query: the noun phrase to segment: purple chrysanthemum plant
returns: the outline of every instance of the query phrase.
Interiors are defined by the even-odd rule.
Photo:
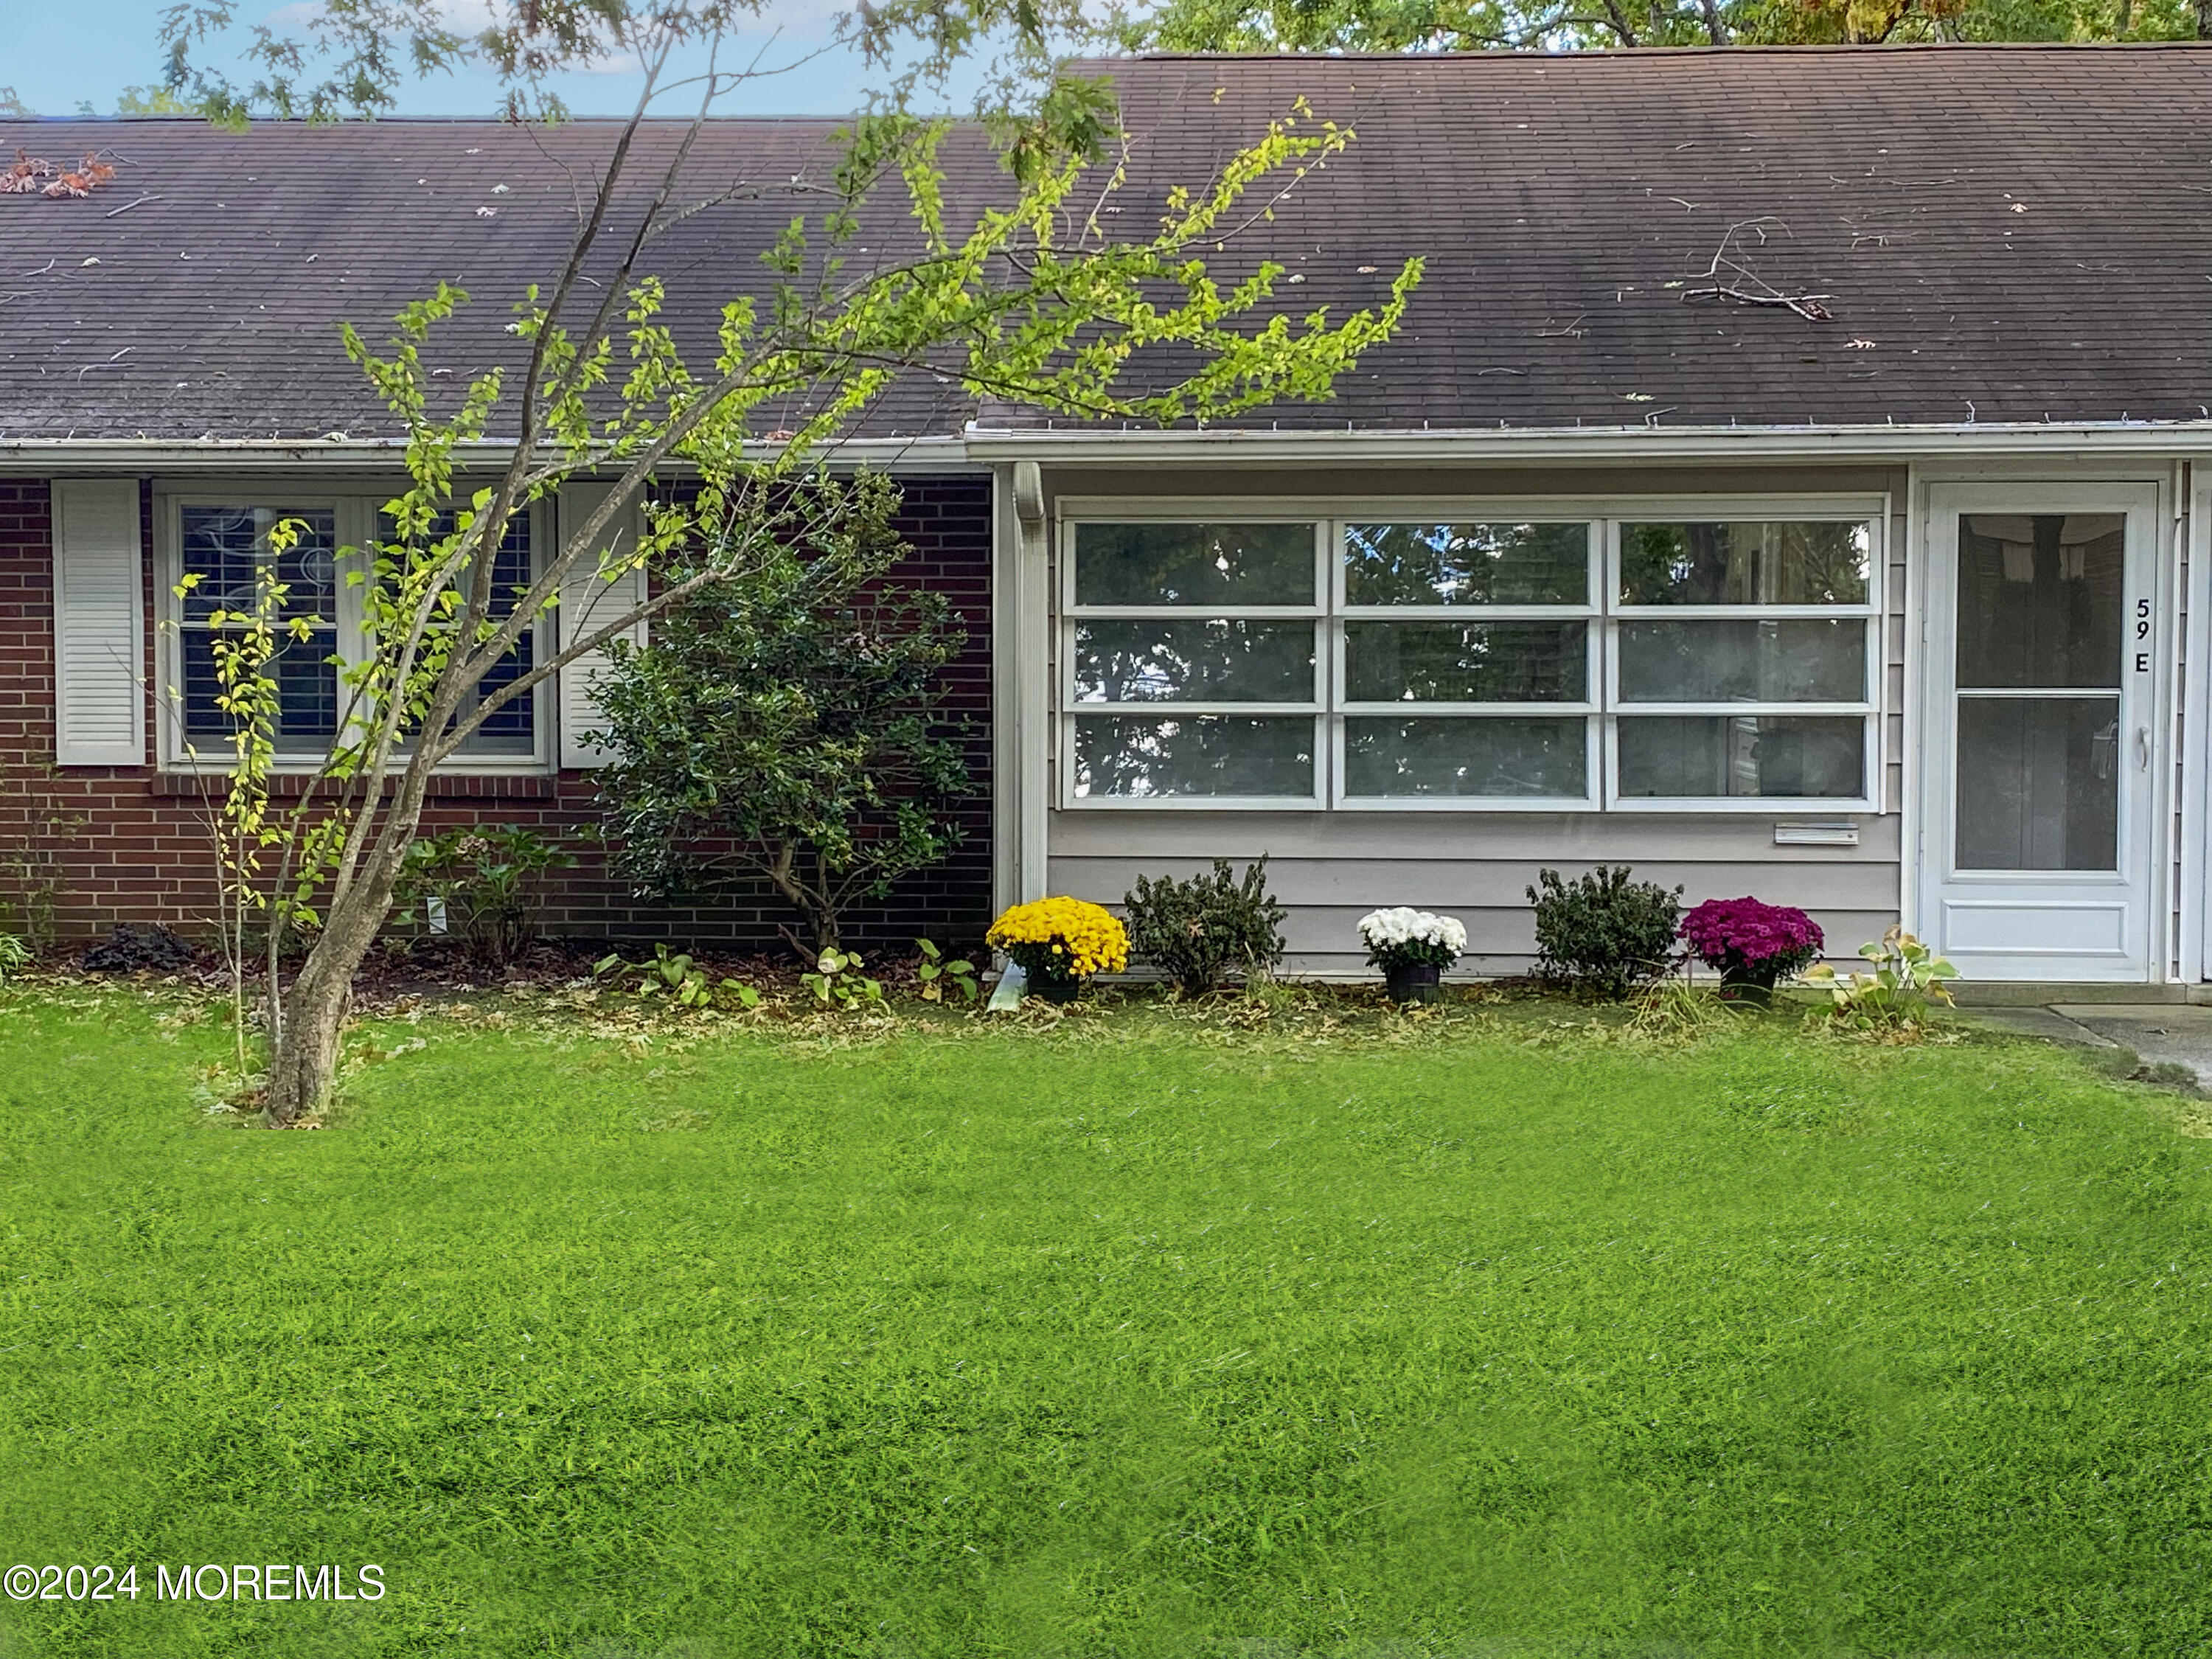
[[[1769,904],[1747,896],[1740,898],[1709,900],[1696,906],[1682,919],[1679,933],[1699,959],[1727,977],[1768,976],[1778,981],[1798,973],[1818,959],[1825,943],[1821,930],[1802,908]]]

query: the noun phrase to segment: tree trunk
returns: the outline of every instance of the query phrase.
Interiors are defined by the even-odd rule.
[[[2196,9],[2196,30],[2197,38],[2201,40],[2212,40],[2212,0],[2197,0]]]
[[[267,1116],[270,1127],[282,1128],[326,1105],[336,1079],[344,1024],[349,1013],[354,978],[388,915],[398,870],[398,858],[372,850],[364,859],[358,880],[342,902],[333,904],[297,978],[284,996],[282,1022],[274,1043],[269,1073]],[[398,854],[404,854],[406,838],[396,841]]]

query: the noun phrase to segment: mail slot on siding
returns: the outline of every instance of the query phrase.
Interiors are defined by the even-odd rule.
[[[1780,822],[1774,824],[1773,841],[1776,845],[1850,847],[1859,845],[1859,826],[1855,821],[1838,820],[1834,821],[1799,821]]]

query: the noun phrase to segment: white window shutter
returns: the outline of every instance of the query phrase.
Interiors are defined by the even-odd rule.
[[[139,765],[146,760],[143,568],[139,484],[136,480],[64,480],[52,482],[57,762],[63,765]]]
[[[632,570],[611,582],[600,578],[596,549],[580,559],[562,584],[557,605],[561,649],[641,605],[647,595],[643,572]],[[612,758],[607,750],[584,742],[584,734],[604,723],[590,684],[606,659],[595,649],[570,662],[559,674],[559,765],[564,769],[592,768]],[[568,538],[582,528],[606,500],[611,487],[600,483],[570,482],[560,492],[558,519],[562,548],[565,552]],[[638,517],[634,511],[619,519],[610,543],[617,550],[634,547]],[[646,629],[641,623],[620,635],[643,643]]]

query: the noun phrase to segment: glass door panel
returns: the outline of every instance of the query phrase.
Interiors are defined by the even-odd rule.
[[[2124,625],[2128,574],[2126,519],[2121,513],[2025,514],[1966,514],[1958,520],[1956,585],[1956,868],[1964,871],[2118,871]]]

